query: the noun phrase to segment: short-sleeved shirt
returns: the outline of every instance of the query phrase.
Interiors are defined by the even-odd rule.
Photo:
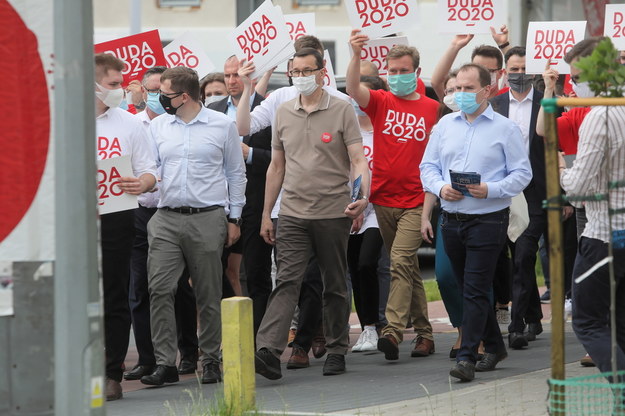
[[[419,167],[432,128],[436,122],[439,103],[423,95],[417,100],[406,100],[382,90],[370,90],[370,100],[367,108],[363,109],[371,119],[374,127],[374,144],[375,148],[370,200],[373,204],[397,208],[413,208],[423,204],[424,194],[420,178]]]
[[[577,154],[577,150],[579,139],[579,129],[585,117],[591,109],[591,107],[575,107],[564,113],[557,119],[559,145],[562,151],[567,155]]]
[[[350,189],[349,184],[350,162],[347,146],[362,143],[360,131],[353,107],[349,103],[330,95],[324,90],[317,108],[309,113],[303,109],[299,96],[282,104],[278,109],[273,127],[272,148],[284,151],[286,163],[281,204],[279,215],[310,219],[328,219],[345,217],[344,210],[350,202]]]

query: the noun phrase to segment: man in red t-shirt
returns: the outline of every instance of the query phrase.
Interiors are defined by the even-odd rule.
[[[370,201],[374,206],[383,239],[391,260],[392,281],[386,311],[387,324],[378,343],[378,349],[384,353],[387,360],[398,360],[398,345],[402,340],[410,316],[417,335],[417,341],[411,357],[427,356],[434,352],[432,328],[428,318],[427,303],[416,252],[421,243],[420,226],[424,195],[418,166],[421,161],[431,130],[437,119],[438,102],[416,92],[417,78],[420,72],[418,50],[404,45],[395,45],[387,54],[388,74],[387,79],[391,92],[380,90],[372,91],[360,84],[360,55],[368,37],[353,29],[350,40],[353,54],[348,67],[346,80],[347,92],[370,117],[374,128],[374,152]]]

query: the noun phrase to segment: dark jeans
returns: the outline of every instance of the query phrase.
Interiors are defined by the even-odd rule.
[[[383,241],[378,228],[369,228],[361,234],[350,235],[347,254],[348,268],[351,278],[354,300],[357,313],[361,326],[378,324],[379,285],[377,273],[379,255],[383,246]]]
[[[547,213],[538,204],[528,201],[529,215],[530,220],[527,229],[519,236],[514,245],[514,271],[512,289],[512,300],[511,321],[509,327],[509,332],[524,333],[526,323],[538,323],[543,318],[535,271],[539,238],[547,231]]]
[[[485,352],[494,353],[506,348],[504,344],[491,302],[491,294],[496,261],[506,240],[509,217],[509,210],[505,210],[484,214],[472,219],[460,220],[452,214],[443,213],[441,229],[446,252],[450,259],[460,289],[463,295],[463,318],[462,322],[463,334],[461,347],[457,355],[457,361],[469,361],[473,363],[477,362],[477,352],[480,341],[484,340]]]
[[[147,238],[147,223],[157,210],[156,208],[147,208],[141,206],[135,210],[135,217],[134,221],[135,233],[134,245],[132,250],[129,301],[133,332],[138,353],[138,365],[156,365],[151,335],[149,293],[148,289],[147,270],[148,243]],[[194,292],[188,281],[189,277],[186,269],[181,277],[175,299],[175,306],[178,337],[178,344],[181,357],[192,361],[197,359],[198,350],[197,329],[197,316]]]
[[[128,348],[131,321],[128,298],[130,275],[130,264],[131,252],[135,233],[134,228],[134,214],[132,210],[102,215],[101,218],[102,281],[103,285],[105,350],[106,360],[106,376],[117,381],[121,381],[123,372],[122,368]]]
[[[507,241],[498,257],[497,262],[493,287],[494,297],[495,302],[505,306],[510,302],[512,294],[512,282],[513,270],[511,248],[512,243],[508,240]]]
[[[581,282],[573,284],[573,328],[578,338],[601,372],[611,371],[611,361],[610,306],[610,287],[608,266],[604,265]],[[625,249],[614,249],[613,252],[616,287],[616,301],[617,365],[619,370],[625,370],[625,302]],[[608,256],[607,243],[593,238],[581,237],[573,275],[575,279],[584,273],[599,261]]]

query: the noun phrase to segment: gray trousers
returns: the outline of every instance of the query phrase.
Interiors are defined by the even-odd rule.
[[[323,323],[327,352],[345,355],[348,348],[348,325],[351,303],[347,295],[347,246],[351,222],[349,218],[310,220],[284,216],[279,216],[276,238],[277,258],[277,285],[269,299],[269,303],[257,335],[257,348],[267,348],[276,355],[281,355],[286,346],[292,317],[299,298],[301,285],[312,250],[317,259],[323,282]]]
[[[174,299],[178,284],[179,277],[187,266],[195,293],[200,322],[199,345],[204,354],[202,360],[203,364],[218,360],[221,340],[221,314],[220,305],[222,293],[222,270],[221,255],[227,232],[227,220],[223,207],[212,211],[194,214],[182,214],[159,209],[148,223],[148,240],[149,244],[148,263],[148,282],[150,297],[150,310],[153,346],[157,365],[174,366],[176,362],[177,346],[177,337],[174,307]]]

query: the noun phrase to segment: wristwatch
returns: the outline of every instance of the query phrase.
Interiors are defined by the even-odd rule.
[[[242,225],[242,218],[238,217],[240,218],[228,218],[227,222],[234,224],[239,227]]]

